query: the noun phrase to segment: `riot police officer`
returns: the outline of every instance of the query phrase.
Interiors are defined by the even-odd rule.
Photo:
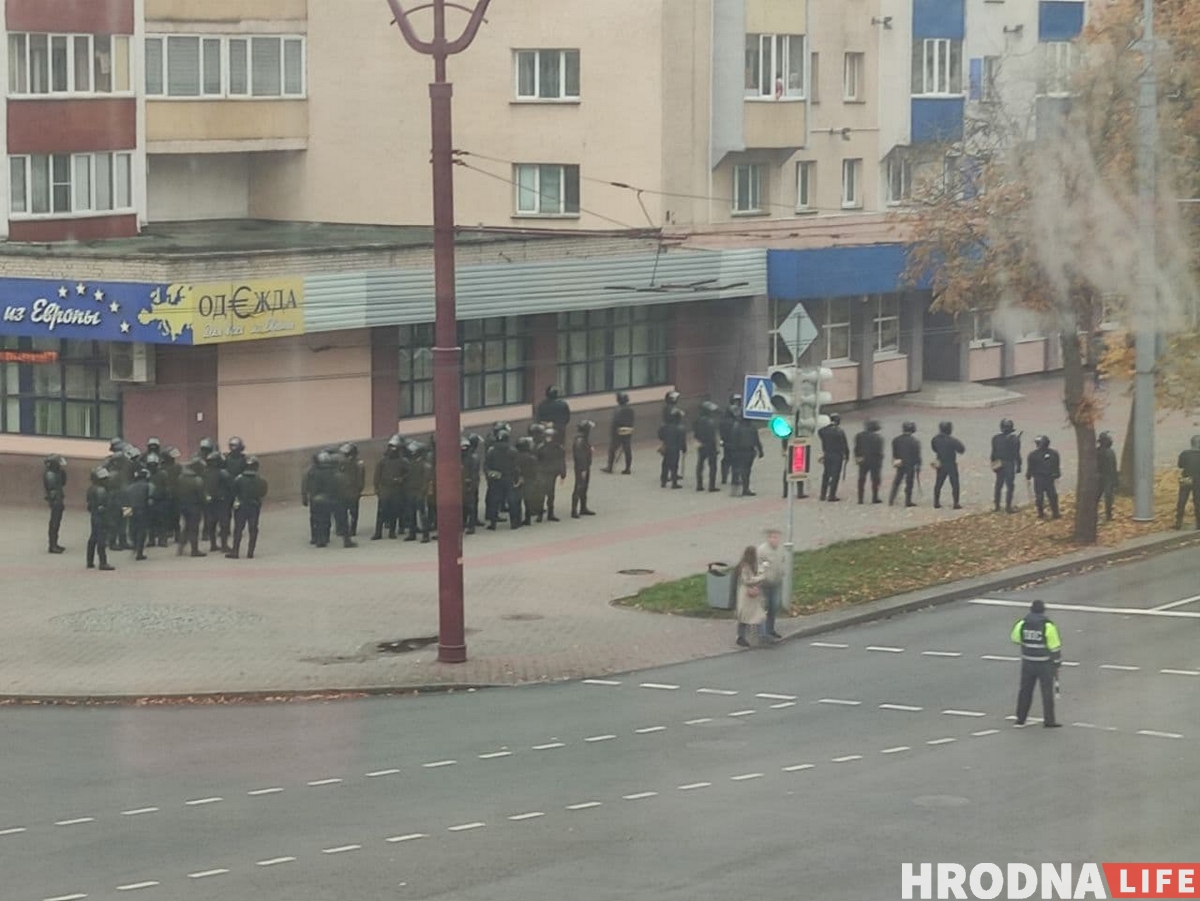
[[[156,500],[148,469],[142,467],[135,472],[133,482],[126,488],[124,504],[130,510],[129,521],[129,531],[132,548],[135,552],[135,561],[143,561],[147,559],[144,552],[152,521],[154,505]]]
[[[339,448],[339,452],[344,458],[343,464],[347,471],[350,478],[347,495],[347,513],[349,534],[356,537],[359,518],[361,497],[365,488],[365,464],[360,457],[357,445],[352,442],[346,442]]]
[[[178,532],[177,547],[177,555],[182,555],[186,544],[191,543],[191,557],[203,557],[207,554],[199,549],[201,519],[208,500],[205,489],[204,476],[205,465],[203,460],[198,456],[192,458],[180,471],[176,488],[182,525]]]
[[[99,555],[100,571],[111,571],[116,569],[107,562],[107,536],[113,517],[113,507],[116,506],[116,515],[120,515],[119,505],[109,492],[110,473],[102,465],[91,472],[91,484],[87,492],[86,501],[90,522],[90,531],[86,549],[86,568],[91,569],[95,568],[95,557]]]
[[[666,488],[669,480],[672,489],[680,489],[680,457],[686,454],[687,438],[683,410],[673,406],[669,411],[667,422],[660,426],[658,434],[662,456],[660,476],[660,487]]]
[[[110,455],[102,466],[109,475],[105,487],[110,508],[119,511],[123,506],[123,497],[125,488],[132,480],[132,467],[130,457],[126,451],[127,445],[123,439],[115,438],[110,441]],[[110,525],[106,533],[110,550],[123,551],[129,548],[126,525],[123,517],[117,517]]]
[[[677,409],[680,398],[680,392],[672,390],[665,393],[663,406],[661,412],[661,421],[660,425],[668,425],[672,420],[672,415],[675,409]]]
[[[1191,437],[1190,448],[1180,453],[1177,463],[1179,471],[1179,485],[1176,508],[1175,529],[1182,529],[1182,523],[1189,495],[1191,499],[1198,529],[1200,529],[1200,435]]]
[[[57,455],[51,455],[44,458],[43,486],[45,500],[49,508],[48,543],[48,553],[61,554],[66,550],[58,542],[61,523],[65,506],[65,489],[67,482],[66,459]]]
[[[865,423],[865,428],[856,435],[854,445],[854,456],[858,467],[857,494],[858,503],[863,505],[866,480],[870,477],[873,504],[883,503],[879,495],[882,478],[882,467],[884,455],[884,440],[881,434],[881,425],[878,420],[870,419]]]
[[[476,433],[472,433],[467,436],[469,451],[464,461],[464,466],[469,466],[473,475],[473,488],[468,494],[464,494],[464,503],[470,510],[471,515],[469,519],[474,525],[467,534],[471,534],[480,522],[479,508],[481,479],[485,456],[484,447],[484,439]]]
[[[247,559],[253,559],[258,539],[262,503],[268,492],[268,482],[259,475],[259,460],[253,456],[247,456],[242,464],[242,471],[234,478],[232,488],[234,525],[232,549],[224,556],[230,559],[238,559],[244,530],[248,529]]]
[[[417,531],[421,531],[421,543],[429,543],[431,523],[428,503],[430,485],[432,478],[432,468],[427,459],[427,446],[419,441],[410,441],[406,447],[408,466],[403,487],[404,517],[408,531],[404,541],[417,541]]]
[[[1103,501],[1105,508],[1105,520],[1111,522],[1115,490],[1117,485],[1119,472],[1117,459],[1113,447],[1113,442],[1110,432],[1104,431],[1097,438],[1097,465],[1098,481],[1097,506]]]
[[[736,487],[738,475],[734,467],[734,458],[733,437],[735,429],[742,416],[742,397],[738,394],[731,394],[725,410],[718,425],[718,434],[720,438],[722,447],[722,454],[720,463],[721,475],[721,484],[725,485],[732,475],[733,483]]]
[[[841,419],[839,414],[831,413],[829,423],[817,432],[822,445],[823,465],[820,500],[835,502],[841,500],[837,495],[838,484],[848,463],[849,453],[849,446],[847,438],[840,425]]]
[[[229,519],[226,515],[231,505],[231,493],[232,481],[224,467],[224,458],[220,452],[213,450],[205,462],[204,478],[207,500],[204,513],[204,528],[203,537],[209,544],[209,552],[228,551]]]
[[[389,437],[384,453],[375,468],[373,484],[377,500],[377,510],[375,528],[372,540],[381,540],[386,525],[390,538],[395,540],[397,525],[401,511],[401,496],[406,467],[406,462],[401,455],[402,438],[399,434]]]
[[[756,496],[750,485],[751,472],[755,459],[760,459],[765,455],[757,426],[751,420],[741,419],[736,422],[732,432],[733,470],[733,486],[741,488],[741,496]]]
[[[563,443],[552,428],[545,432],[545,441],[536,451],[539,465],[539,477],[547,521],[554,522],[560,521],[554,510],[557,481],[566,477],[566,455]]]
[[[932,439],[931,446],[934,456],[933,465],[937,470],[933,493],[933,508],[941,508],[940,497],[944,484],[948,480],[950,484],[954,509],[961,509],[960,500],[960,484],[957,455],[965,453],[965,447],[961,441],[952,435],[953,425],[948,421],[944,421],[939,424],[939,434]]]
[[[1027,481],[1032,479],[1035,495],[1035,503],[1039,519],[1045,519],[1045,505],[1048,500],[1053,519],[1059,519],[1060,515],[1055,481],[1061,476],[1059,455],[1057,451],[1050,448],[1050,438],[1044,435],[1037,438],[1035,450],[1029,454],[1026,475]]]
[[[572,454],[574,477],[571,518],[596,515],[588,506],[588,491],[593,460],[593,449],[590,436],[595,423],[589,420],[584,420],[577,425],[577,433],[573,441]]]
[[[892,446],[893,463],[895,467],[895,475],[889,497],[889,506],[894,504],[902,482],[905,488],[905,507],[917,506],[912,499],[913,484],[921,465],[920,442],[915,438],[916,424],[907,420],[902,426],[902,433],[893,439]]]
[[[1030,612],[1015,624],[1010,635],[1011,642],[1021,646],[1022,658],[1020,686],[1016,714],[1016,726],[1024,726],[1031,706],[1034,687],[1040,683],[1043,709],[1043,727],[1054,728],[1062,725],[1056,720],[1053,683],[1061,663],[1061,640],[1056,624],[1045,615],[1045,604],[1040,600],[1034,600],[1031,605]]]
[[[488,521],[487,530],[495,530],[503,509],[507,505],[508,495],[517,476],[516,469],[516,451],[511,445],[509,432],[502,429],[494,433],[494,442],[485,454],[485,476],[487,484],[485,499],[485,516]]]
[[[717,459],[718,455],[718,436],[716,416],[719,411],[718,405],[710,401],[704,401],[700,406],[699,415],[693,427],[693,436],[697,445],[696,490],[699,492],[704,490],[704,470],[707,465],[709,492],[716,492],[720,490],[716,484]]]
[[[1014,425],[1011,419],[1005,418],[1000,421],[1000,432],[993,436],[991,446],[991,467],[995,474],[994,499],[994,512],[1000,512],[1002,488],[1005,492],[1005,509],[1007,513],[1014,513],[1013,498],[1015,475],[1021,472],[1021,458],[1020,435],[1014,433]]]
[[[631,406],[629,395],[625,392],[618,392],[616,398],[618,406],[614,412],[610,427],[610,436],[607,466],[601,471],[612,474],[618,454],[623,454],[625,462],[624,474],[630,474],[632,458],[632,439],[635,429],[635,412]]]
[[[182,467],[179,461],[183,453],[175,446],[169,446],[164,449],[164,455],[161,466],[165,476],[165,503],[161,504],[164,530],[159,542],[159,547],[167,547],[169,542],[177,542],[180,534],[181,511],[178,488]]]
[[[532,516],[536,515],[540,523],[544,514],[543,502],[544,498],[540,480],[540,471],[533,437],[521,437],[516,443],[518,476],[520,483],[520,502],[523,507],[523,517],[520,521],[520,525],[530,525]]]
[[[309,509],[310,544],[314,546],[318,545],[318,536],[322,531],[322,527],[319,522],[319,508],[313,501],[314,486],[317,478],[319,451],[312,454],[309,465],[302,476],[301,485],[301,505]]]
[[[562,398],[560,389],[556,386],[549,386],[546,390],[545,397],[537,409],[537,420],[547,428],[554,428],[559,436],[565,435],[565,430],[571,418],[570,408],[567,402]]]
[[[462,515],[465,534],[470,535],[474,534],[478,521],[479,468],[476,460],[472,454],[472,442],[464,435],[460,440],[460,455],[462,498]]]

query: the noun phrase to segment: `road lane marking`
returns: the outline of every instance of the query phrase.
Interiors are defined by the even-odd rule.
[[[398,768],[387,769],[369,772],[364,775],[368,778],[373,778],[397,774],[401,772]]]
[[[919,712],[923,710],[923,708],[919,706],[899,704],[889,703],[879,704],[880,709],[908,712]]]
[[[956,741],[958,739],[951,737],[938,739],[925,742],[930,745],[938,745],[951,743]]]
[[[712,717],[704,717],[685,721],[685,725],[697,725],[712,722]]]
[[[538,812],[534,811],[516,815],[508,816],[509,821],[522,821],[541,817],[545,815],[544,812]]]
[[[837,758],[833,758],[831,762],[837,763],[848,762],[862,759],[862,755],[847,755]]]
[[[425,768],[439,768],[457,764],[457,760],[441,760],[439,761],[429,762],[422,765]]]
[[[677,789],[683,791],[692,790],[705,787],[709,787],[713,784],[710,782],[698,782],[678,786]]]
[[[595,801],[591,801],[568,805],[565,809],[575,811],[589,809],[601,806],[601,802]]]
[[[340,778],[329,778],[321,780],[310,781],[306,784],[311,787],[316,787],[340,783],[344,780]]]
[[[883,754],[891,754],[911,750],[910,746],[897,746],[891,748],[885,749],[880,752]]]
[[[354,844],[324,849],[322,849],[322,853],[329,854],[338,854],[361,849],[361,845]]]
[[[659,793],[652,791],[645,791],[643,792],[635,793],[623,796],[623,800],[636,800],[648,798],[656,796]]]
[[[205,878],[213,876],[228,874],[230,871],[227,869],[212,869],[214,870],[201,871],[188,874],[188,878],[197,879]]]
[[[255,863],[257,866],[264,867],[278,865],[284,863],[297,861],[295,857],[287,856],[262,860]]]
[[[583,679],[583,684],[603,686],[618,686],[622,684],[620,681],[599,679]]]
[[[935,650],[927,650],[922,652],[923,656],[955,658],[963,656],[961,652],[955,652]]]
[[[667,690],[678,690],[680,686],[675,684],[669,684],[648,682],[646,683],[641,683],[639,687],[648,689]]]
[[[597,742],[611,740],[617,737],[615,734],[605,734],[601,735],[598,735],[585,738],[585,742]]]
[[[695,693],[725,696],[733,696],[738,694],[739,692],[735,690],[730,690],[707,688],[698,688]]]
[[[982,730],[971,733],[973,737],[982,737],[995,734],[998,734],[999,730],[995,729],[985,729],[987,730]]]
[[[1002,655],[981,655],[981,659],[992,661],[1013,662],[1017,662],[1021,659],[1016,656]]]
[[[150,813],[159,812],[159,808],[155,807],[144,807],[146,808],[141,808],[126,810],[121,812],[121,815],[126,816],[133,816],[142,815]]]
[[[797,700],[797,696],[784,694],[779,694],[766,692],[756,693],[755,697],[768,700],[785,701],[793,701]]]
[[[785,701],[769,705],[771,709],[782,709],[796,706],[797,702],[795,701]]]
[[[384,840],[390,843],[398,843],[416,840],[428,837],[428,834],[420,833],[411,833],[390,837]]]
[[[1070,604],[1053,604],[1049,603],[1045,605],[1047,610],[1059,610],[1073,612],[1098,613],[1124,615],[1138,615],[1154,617],[1200,619],[1200,612],[1123,607],[1111,607]],[[971,599],[968,603],[980,605],[1027,608],[1029,602],[998,599],[980,599]]]
[[[797,772],[813,768],[816,766],[810,762],[782,767],[782,772]]]
[[[1184,599],[1155,606],[1150,609],[1160,611],[1169,610],[1178,607],[1190,604],[1200,600],[1200,595],[1196,595]]]
[[[25,827],[16,827],[3,830],[0,830],[0,836],[14,835],[15,834],[23,833],[27,831]]]
[[[189,800],[185,802],[185,806],[201,806],[221,802],[225,799],[218,797],[208,797],[199,799]]]
[[[78,817],[80,818],[68,819],[55,822],[55,826],[66,826],[90,823],[96,821],[91,817]]]
[[[651,727],[645,727],[634,730],[636,734],[648,734],[663,731],[667,728],[664,726],[653,726]]]
[[[760,778],[765,774],[762,773],[748,773],[730,777],[732,781],[743,781]]]
[[[836,649],[849,649],[849,644],[836,643],[817,641],[814,641],[809,644],[813,647]]]
[[[862,701],[831,698],[821,698],[817,703],[833,705],[852,706],[858,706],[863,702]]]
[[[1098,667],[1101,669],[1106,669],[1118,671],[1134,672],[1140,670],[1140,667],[1136,666],[1106,664],[1102,664]]]
[[[1200,676],[1200,671],[1194,670],[1170,669],[1161,669],[1159,673],[1164,674],[1175,675],[1194,676]]]
[[[866,650],[874,652],[897,653],[901,653],[905,650],[904,648],[889,646],[881,646],[873,645],[871,646],[867,646]]]
[[[45,899],[45,901],[81,901],[81,899],[86,899],[88,896],[82,893],[76,893],[76,894],[57,896]]]
[[[1152,737],[1156,737],[1174,739],[1181,739],[1183,736],[1177,733],[1167,732],[1152,730],[1139,730],[1136,734]]]
[[[942,710],[942,715],[969,717],[984,717],[988,715],[984,712],[954,709]]]
[[[756,711],[752,709],[742,710],[732,712],[727,716],[734,717],[742,717],[752,715],[756,713]]]
[[[157,886],[161,884],[156,881],[143,881],[143,882],[128,884],[116,887],[118,891],[133,891]]]
[[[485,823],[480,821],[471,822],[450,827],[449,826],[447,831],[454,832],[459,832],[468,831],[484,827]]]
[[[511,756],[512,752],[507,750],[502,750],[488,753],[480,754],[477,757],[484,760],[491,759],[496,759]]]
[[[1062,661],[1062,666],[1069,667],[1077,667],[1081,665],[1081,663],[1077,661]]]
[[[565,744],[561,742],[551,742],[531,747],[534,750],[545,750],[565,747]]]
[[[248,791],[247,796],[260,796],[281,793],[285,790],[281,786]]]
[[[1114,732],[1119,731],[1117,727],[1103,726],[1085,722],[1074,722],[1071,726],[1094,729],[1105,731]]]

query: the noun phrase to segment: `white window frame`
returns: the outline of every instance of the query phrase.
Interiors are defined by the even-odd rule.
[[[522,218],[578,218],[580,214],[581,191],[579,166],[574,164],[548,163],[520,163],[513,166],[514,216]],[[551,196],[543,182],[543,177],[551,174],[557,168],[558,183],[557,188],[558,210],[543,210],[542,203]],[[575,179],[575,210],[568,209],[568,177],[573,171]],[[534,203],[533,208],[523,208],[526,196],[531,193]],[[527,184],[524,176],[533,175],[532,184]]]
[[[75,97],[110,97],[135,96],[130,35],[29,32],[9,32],[7,36],[8,69],[6,90],[7,96],[16,98]],[[45,38],[46,44],[46,91],[33,92],[34,78],[31,37]],[[114,89],[105,91],[96,90],[96,72],[98,61],[96,55],[97,38],[107,38],[109,42],[109,76]],[[54,90],[53,46],[55,41],[66,41],[66,89]],[[124,43],[125,82],[127,86],[123,90],[115,87],[119,80],[113,66],[118,55],[116,49],[119,43]],[[82,87],[77,84],[77,51],[81,44],[86,47],[87,71],[87,85]],[[14,80],[18,75],[23,76],[24,90],[14,89]],[[22,49],[21,54],[15,53],[17,43]],[[20,74],[15,70],[19,60],[21,65]]]
[[[896,206],[911,200],[912,194],[912,175],[913,169],[912,160],[903,154],[893,153],[888,158],[885,166],[886,202],[890,205]]]
[[[1053,41],[1042,44],[1044,54],[1042,88],[1041,92],[1044,96],[1055,97],[1070,97],[1071,80],[1076,66],[1076,48],[1072,41]]]
[[[900,304],[898,295],[892,294],[876,295],[872,298],[874,342],[874,352],[876,356],[898,355],[900,351],[899,347],[900,325]],[[884,333],[885,323],[895,322],[896,344],[884,344]]]
[[[987,103],[997,103],[1001,100],[998,86],[998,81],[1001,65],[1001,56],[983,56],[981,64],[980,102]]]
[[[865,52],[848,51],[844,54],[843,77],[843,102],[863,102],[866,98],[862,95],[865,87]]]
[[[229,35],[171,33],[147,35],[144,40],[143,57],[145,69],[142,78],[147,98],[153,100],[188,101],[236,100],[261,101],[287,101],[307,99],[307,38],[301,34],[262,34],[252,33]],[[170,43],[172,38],[196,40],[199,54],[199,94],[172,94],[169,79],[170,65],[169,61]],[[254,51],[255,41],[278,40],[279,68],[279,93],[256,93],[254,78]],[[219,88],[206,90],[205,52],[205,44],[217,41],[219,48]],[[236,92],[231,47],[235,42],[244,45],[244,70],[239,73],[246,90]],[[150,54],[144,49],[153,43],[158,45],[161,64],[155,73],[162,90],[150,91]],[[299,72],[290,71],[288,64],[289,48],[299,47]],[[298,91],[288,91],[289,75],[298,76]]]
[[[995,337],[995,326],[992,311],[988,310],[972,309],[970,312],[972,329],[971,338],[969,343],[971,347],[977,348],[993,346],[999,343]]]
[[[797,189],[796,212],[811,212],[816,210],[816,161],[809,160],[796,162],[796,185]]]
[[[805,99],[808,82],[807,66],[809,54],[807,36],[802,34],[761,34],[747,33],[746,38],[746,80],[744,91],[746,99],[758,102],[769,101],[795,101]],[[750,58],[752,52],[757,63],[751,85]],[[799,58],[799,72],[793,72],[792,65],[793,54]],[[798,75],[800,86],[794,86],[789,83],[793,74]],[[770,73],[769,81],[763,77],[766,72]],[[795,48],[793,42],[799,42]]]
[[[518,101],[532,103],[575,103],[580,100],[581,88],[581,56],[578,48],[543,48],[541,49],[517,49],[513,51],[514,71],[514,95]],[[558,54],[558,71],[559,75],[556,96],[542,96],[541,69],[542,56],[546,54]],[[533,62],[533,78],[532,93],[522,93],[521,74],[522,59],[531,57]],[[574,93],[568,93],[569,85],[568,69],[572,60],[575,68]]]
[[[135,212],[133,194],[133,154],[130,150],[75,154],[45,154],[13,155],[9,157],[10,201],[9,218],[13,220],[33,220],[83,218],[128,214]],[[46,183],[47,212],[34,212],[33,170],[35,159],[46,161],[48,175]],[[111,200],[111,208],[102,207],[96,174],[99,157],[108,160],[107,195]],[[65,188],[68,193],[70,210],[54,210],[55,187]],[[55,180],[55,158],[66,158],[67,181]],[[86,195],[81,197],[79,193],[82,172],[88,182]]]
[[[762,215],[766,210],[765,198],[766,186],[766,165],[759,163],[734,164],[732,171],[732,216],[745,216]],[[744,172],[746,179],[746,189],[748,196],[742,197],[742,176]]]
[[[824,360],[828,362],[837,362],[853,360],[853,335],[851,322],[852,312],[852,298],[848,297],[825,298],[823,314],[822,335],[824,342]],[[835,354],[833,337],[835,333],[845,336],[838,343],[844,343],[846,350],[845,355]]]
[[[919,59],[914,58],[912,96],[931,96],[954,97],[963,95],[963,40],[939,38],[918,39],[914,46],[914,57],[918,56],[916,46],[922,47]],[[918,61],[920,65],[920,82],[917,83]]]
[[[842,194],[841,205],[843,209],[861,209],[863,205],[863,192],[862,188],[863,172],[863,158],[848,158],[842,160]]]

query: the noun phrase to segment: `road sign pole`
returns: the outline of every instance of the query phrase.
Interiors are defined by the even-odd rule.
[[[785,444],[785,485],[787,490],[785,555],[786,563],[780,603],[781,612],[785,609],[790,610],[794,587],[794,558],[795,554],[794,531],[794,522],[795,498],[801,483],[795,482],[791,479],[793,453],[790,437]],[[788,318],[795,318],[796,343],[792,346],[793,358],[793,365],[796,375],[793,384],[799,386],[799,367],[801,354],[807,349],[807,345],[802,344],[802,329],[806,318],[802,304],[799,300]],[[797,432],[793,428],[792,437]]]

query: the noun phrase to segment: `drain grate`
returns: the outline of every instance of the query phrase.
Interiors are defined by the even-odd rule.
[[[627,575],[646,575],[653,574],[655,571],[651,569],[639,568],[631,568],[627,569],[618,570],[618,574]]]

